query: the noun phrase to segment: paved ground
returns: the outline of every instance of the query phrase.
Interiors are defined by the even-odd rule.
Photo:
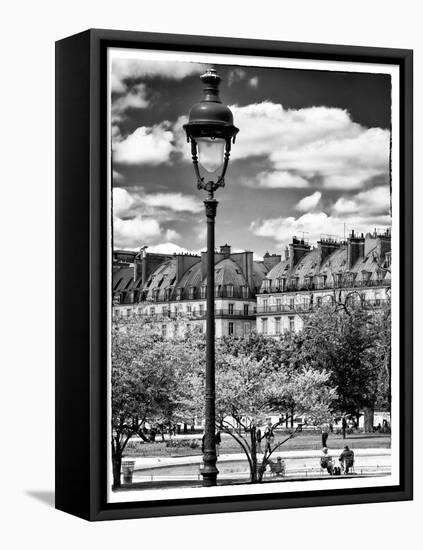
[[[139,457],[135,459],[135,468],[133,480],[136,483],[146,483],[168,481],[201,480],[200,467],[202,460],[198,455],[184,457]],[[281,456],[286,466],[286,474],[285,479],[310,478],[323,475],[330,477],[320,469],[320,451],[310,450],[301,451],[293,450],[275,453],[273,457]],[[391,465],[391,454],[389,449],[355,449],[355,475],[380,475],[389,473]],[[239,454],[224,454],[219,456],[217,467],[220,471],[219,478],[226,481],[233,480],[243,480],[248,479],[249,471],[245,455]],[[343,448],[330,449],[330,453],[336,462]]]

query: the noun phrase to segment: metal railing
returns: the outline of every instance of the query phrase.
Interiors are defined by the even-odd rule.
[[[329,282],[323,283],[306,283],[298,285],[299,284],[288,284],[284,287],[277,285],[272,285],[264,286],[259,290],[258,294],[280,293],[301,291],[322,290],[346,290],[358,288],[391,287],[391,282],[383,280],[381,281],[376,281],[372,280],[370,281],[363,281],[345,282],[338,284]]]
[[[286,304],[262,306],[258,306],[256,309],[257,314],[286,313],[304,313],[311,312],[325,305],[325,302],[320,302],[314,301],[314,304]],[[356,301],[357,306],[359,306],[369,310],[377,308],[381,308],[387,305],[388,301],[387,299],[375,299],[373,300],[366,300]],[[327,305],[335,305],[334,302],[330,303],[328,301]],[[355,303],[352,300],[351,304]]]

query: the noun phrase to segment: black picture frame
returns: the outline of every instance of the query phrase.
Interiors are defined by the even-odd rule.
[[[413,119],[413,54],[411,50],[270,41],[91,29],[56,42],[56,384],[56,508],[88,520],[101,520],[331,505],[408,500],[412,499],[413,473],[412,325],[413,299],[412,281]],[[107,168],[107,119],[104,115],[107,102],[106,52],[108,47],[152,49],[320,60],[391,64],[399,66],[400,76],[400,413],[400,482],[398,486],[310,491],[204,498],[118,503],[106,503],[107,392],[106,370],[107,358],[107,198],[106,194]]]

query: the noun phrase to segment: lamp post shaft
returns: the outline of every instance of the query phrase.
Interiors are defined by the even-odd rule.
[[[216,467],[215,422],[215,335],[214,278],[215,222],[216,212],[218,201],[214,199],[211,192],[209,198],[204,201],[206,213],[207,225],[207,291],[206,295],[207,303],[206,328],[206,365],[205,388],[205,422],[204,445],[203,459],[204,465],[202,472],[203,478],[203,482],[205,486],[212,486],[216,485],[218,471]]]

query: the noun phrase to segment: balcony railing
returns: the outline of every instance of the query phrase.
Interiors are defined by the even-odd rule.
[[[323,283],[313,283],[297,285],[295,284],[289,284],[284,288],[279,285],[270,285],[262,289],[257,293],[260,294],[281,293],[286,292],[309,291],[314,290],[331,290],[335,289],[340,290],[344,289],[346,290],[356,288],[390,287],[392,282],[383,280],[379,281],[369,280],[371,281],[357,281],[349,283],[345,281],[343,283],[339,284],[329,282]]]
[[[286,304],[262,306],[258,306],[256,313],[260,315],[266,314],[289,313],[304,313],[311,312],[325,305],[334,305],[334,303],[326,302],[319,303],[315,301],[314,304]],[[388,301],[387,299],[375,299],[373,300],[357,300],[351,304],[355,303],[357,305],[369,310],[374,309],[381,308],[387,305]]]
[[[135,309],[133,314],[144,318],[152,318],[155,320],[163,319],[161,320],[171,319],[175,320],[180,319],[187,319],[198,320],[205,319],[207,311],[206,310],[200,311],[197,310],[189,312],[185,311],[178,312],[174,311],[160,312],[160,311],[152,313],[148,312],[144,312],[138,313]],[[252,308],[248,312],[241,310],[233,309],[235,310],[223,309],[215,309],[215,317],[226,317],[235,318],[254,319],[256,308]]]

